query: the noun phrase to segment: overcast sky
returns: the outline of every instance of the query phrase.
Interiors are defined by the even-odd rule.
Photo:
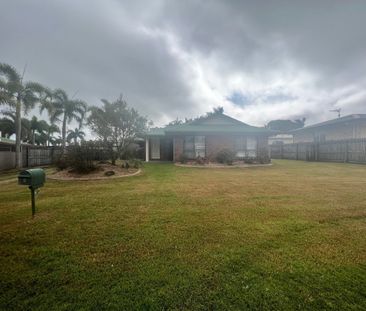
[[[196,116],[211,110],[214,106],[223,106],[227,114],[250,124],[261,126],[273,119],[292,119],[306,117],[308,124],[336,117],[331,109],[342,108],[342,114],[366,113],[366,1],[308,1],[162,1],[72,0],[68,1],[0,0],[0,61],[14,65],[20,72],[27,63],[26,80],[35,80],[53,88],[60,87],[72,94],[78,91],[77,97],[86,100],[89,105],[99,105],[101,97],[112,100],[123,94],[127,102],[160,126],[173,119]]]

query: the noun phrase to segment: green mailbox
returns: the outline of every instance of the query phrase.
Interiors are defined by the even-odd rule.
[[[43,169],[39,168],[34,168],[36,169],[31,169],[25,170],[20,172],[18,176],[18,184],[23,185],[27,185],[31,191],[32,215],[32,217],[34,216],[35,212],[35,190],[43,186],[45,182],[45,173]]]
[[[21,185],[27,185],[35,189],[39,188],[43,186],[45,182],[45,174],[44,170],[40,168],[35,168],[37,169],[31,169],[25,170],[20,172],[18,176],[18,183]]]

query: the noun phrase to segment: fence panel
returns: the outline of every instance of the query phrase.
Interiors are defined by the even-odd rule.
[[[303,143],[299,143],[280,145],[270,145],[271,158],[276,159],[287,159],[300,160],[313,161],[336,162],[366,163],[366,139],[352,139],[348,140],[328,141],[323,142]]]

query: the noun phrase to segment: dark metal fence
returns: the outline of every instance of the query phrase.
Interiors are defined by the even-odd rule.
[[[343,140],[319,142],[307,143],[299,143],[279,145],[271,145],[270,148],[271,158],[276,159],[287,159],[311,161],[337,162],[366,163],[366,139],[351,139],[349,140]]]
[[[36,166],[49,165],[53,163],[61,153],[61,147],[56,147],[50,146],[52,147],[38,146],[22,146],[22,161],[23,167],[32,167]]]

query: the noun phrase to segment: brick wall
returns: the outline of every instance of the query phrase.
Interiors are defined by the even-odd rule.
[[[178,161],[179,161],[181,156],[183,153],[183,149],[184,137],[182,136],[177,136],[173,138],[173,149],[174,147],[173,154],[173,160],[177,162]]]
[[[212,161],[214,161],[218,152],[223,149],[229,149],[234,150],[234,138],[231,136],[216,136],[211,135],[213,136],[206,136],[206,157]]]
[[[210,161],[215,161],[218,152],[223,149],[229,149],[234,150],[235,144],[234,136],[230,135],[206,135],[206,156]],[[269,161],[268,137],[264,136],[257,136],[257,158],[264,158]],[[184,143],[184,136],[175,136],[174,139],[174,161],[178,161],[183,153]]]

